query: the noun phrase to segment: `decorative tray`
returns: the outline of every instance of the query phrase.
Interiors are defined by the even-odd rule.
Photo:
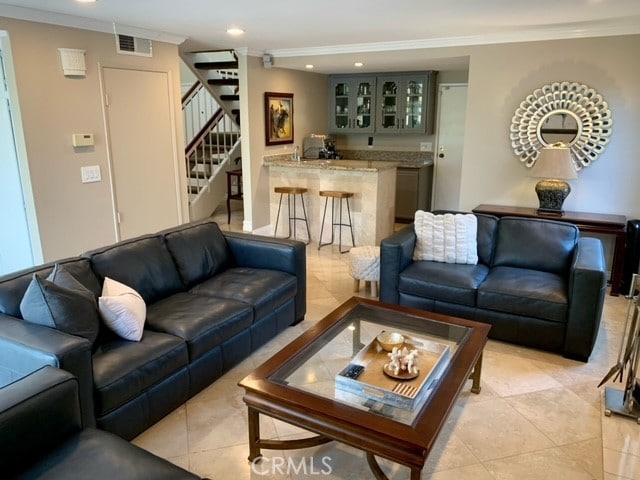
[[[448,345],[421,338],[412,338],[405,339],[404,347],[418,350],[417,364],[420,369],[415,377],[404,373],[394,376],[383,371],[384,366],[389,362],[388,352],[383,349],[375,339],[358,352],[345,369],[336,376],[336,392],[338,397],[341,390],[369,399],[377,401],[396,407],[407,409],[412,409],[419,404],[430,394],[449,361],[450,349]]]

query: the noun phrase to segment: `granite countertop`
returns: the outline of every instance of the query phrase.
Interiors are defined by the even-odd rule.
[[[400,166],[398,162],[371,160],[333,159],[302,159],[298,162],[290,159],[274,158],[265,157],[263,160],[263,165],[268,166],[275,166],[292,168],[307,169],[341,170],[360,171],[366,171],[375,172],[395,168]]]
[[[393,168],[420,168],[433,165],[433,154],[418,152],[397,152],[349,150],[342,152],[345,156],[341,159],[303,159],[299,162],[291,161],[291,155],[272,155],[263,157],[263,165],[296,168],[317,169],[372,171],[378,171]]]

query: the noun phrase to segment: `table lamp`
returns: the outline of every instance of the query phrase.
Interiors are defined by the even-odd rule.
[[[570,149],[564,143],[560,142],[543,148],[534,165],[531,170],[530,175],[534,177],[543,178],[536,185],[535,190],[539,200],[539,206],[538,213],[543,214],[548,214],[563,215],[562,204],[571,191],[570,185],[564,180],[577,178],[577,173],[573,165]]]

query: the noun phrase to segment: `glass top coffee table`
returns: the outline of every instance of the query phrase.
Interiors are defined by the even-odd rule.
[[[479,394],[482,356],[490,325],[424,311],[353,297],[288,345],[239,383],[245,390],[244,400],[248,408],[249,444],[249,461],[257,461],[261,456],[261,449],[291,449],[306,448],[333,441],[339,441],[364,451],[373,474],[379,479],[387,479],[375,460],[376,455],[409,467],[412,480],[418,480],[427,457],[459,393],[468,379],[473,379],[471,392]],[[388,370],[389,354],[376,339],[382,331],[402,334],[407,351],[416,350],[417,378],[403,378],[401,372]],[[318,434],[310,438],[291,440],[264,439],[260,437],[259,422],[260,413]]]

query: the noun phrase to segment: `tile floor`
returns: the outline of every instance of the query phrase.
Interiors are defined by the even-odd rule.
[[[607,297],[597,345],[589,363],[572,361],[557,355],[490,340],[485,349],[481,395],[462,392],[425,466],[422,478],[434,480],[575,480],[599,480],[640,479],[640,426],[626,417],[603,415],[603,391],[595,387],[616,359],[627,303],[625,297]],[[298,335],[353,295],[353,283],[348,274],[347,256],[339,254],[333,246],[319,250],[313,243],[307,249],[308,289],[307,315],[304,322],[282,333],[210,386],[135,439],[134,443],[200,475],[215,479],[300,479],[305,478],[372,479],[363,452],[334,442],[307,450],[264,451],[267,460],[253,467],[247,461],[247,418],[238,381]],[[303,431],[278,421],[262,417],[261,431],[266,436],[285,438],[305,437]],[[381,460],[382,468],[392,480],[408,478],[408,469]],[[226,225],[226,211],[214,216],[223,229],[241,230],[241,222],[234,214],[231,225]]]

